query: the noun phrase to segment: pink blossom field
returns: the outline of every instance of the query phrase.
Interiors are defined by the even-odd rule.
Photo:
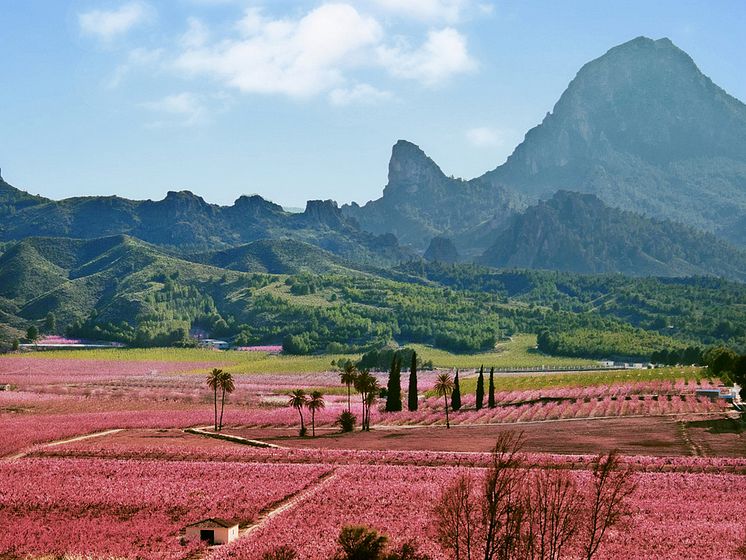
[[[334,552],[336,535],[344,524],[363,523],[387,533],[395,545],[413,538],[432,560],[449,560],[434,539],[432,507],[442,487],[466,469],[481,473],[490,456],[482,452],[325,448],[325,441],[345,441],[333,424],[347,405],[347,393],[336,372],[235,375],[236,390],[226,398],[225,434],[297,433],[298,412],[287,406],[287,393],[296,387],[325,392],[326,408],[315,414],[321,437],[271,449],[248,446],[184,433],[182,429],[213,424],[213,395],[205,385],[205,374],[218,364],[191,362],[137,362],[27,357],[0,359],[0,398],[0,519],[0,557],[14,559],[72,555],[98,558],[257,560],[276,544],[289,544],[298,550],[300,560],[329,560]],[[634,512],[628,529],[613,531],[596,558],[735,559],[734,544],[743,535],[746,501],[735,498],[746,493],[746,457],[702,456],[697,447],[682,445],[675,449],[692,456],[656,457],[655,448],[644,454],[625,456],[622,461],[634,471],[638,485],[632,500]],[[463,409],[450,412],[450,422],[459,429],[446,431],[443,399],[429,395],[435,371],[421,375],[418,411],[386,413],[380,401],[372,412],[372,426],[384,443],[398,432],[416,432],[432,440],[464,436],[464,429],[487,431],[500,427],[549,426],[561,432],[564,425],[613,418],[617,427],[638,418],[664,418],[670,422],[690,418],[724,418],[725,406],[694,395],[698,385],[667,381],[496,392],[496,407],[477,410],[473,394],[462,395]],[[209,516],[237,519],[243,528],[256,526],[232,544],[208,550],[182,538],[185,525]],[[532,452],[527,456],[536,468],[569,470],[582,484],[594,456],[588,454]],[[115,434],[54,445],[47,444],[107,430],[121,430]],[[353,392],[351,411],[360,416],[359,397]],[[283,504],[288,508],[266,519],[262,516]]]

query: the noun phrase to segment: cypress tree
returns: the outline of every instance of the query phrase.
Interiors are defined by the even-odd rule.
[[[494,374],[494,367],[491,367],[490,372],[489,381],[488,404],[489,408],[495,408],[495,397]]]
[[[484,368],[481,366],[477,382],[476,389],[476,409],[478,410],[482,409],[483,405],[484,397],[484,379],[483,372]]]
[[[413,351],[412,355],[408,388],[408,411],[416,411],[418,407],[417,371],[417,366],[416,362],[417,356],[415,351]]]
[[[457,369],[454,379],[454,386],[451,397],[451,408],[455,411],[460,410],[461,406],[461,395],[459,377],[459,372]]]
[[[396,352],[393,357],[387,387],[386,406],[385,408],[386,412],[397,412],[402,410],[401,393],[401,381],[400,377],[401,365],[401,358],[398,352]]]

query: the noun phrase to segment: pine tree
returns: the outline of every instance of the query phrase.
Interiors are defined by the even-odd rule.
[[[451,395],[451,408],[455,411],[460,410],[461,406],[461,395],[459,377],[459,372],[460,371],[456,370],[454,380],[454,386],[453,391]]]
[[[401,393],[401,381],[400,377],[401,367],[401,359],[400,355],[397,351],[393,357],[387,387],[386,405],[385,408],[386,412],[397,412],[402,410]]]
[[[484,397],[484,379],[483,372],[484,368],[481,366],[477,382],[476,389],[476,409],[478,410],[482,409],[483,405]]]
[[[488,408],[495,408],[495,396],[494,373],[494,367],[491,367],[490,372],[489,380],[488,403]]]
[[[412,355],[408,388],[408,411],[416,411],[418,407],[417,371],[417,363],[416,365],[417,356],[415,351],[413,350]]]

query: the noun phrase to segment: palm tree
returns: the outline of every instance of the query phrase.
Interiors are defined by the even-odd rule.
[[[214,412],[214,430],[218,432],[218,423],[217,400],[217,391],[221,384],[221,377],[224,370],[215,368],[208,374],[206,381],[208,387],[213,390]]]
[[[437,395],[444,398],[447,428],[449,428],[448,403],[448,397],[452,392],[454,388],[454,383],[451,377],[448,373],[443,373],[438,375],[434,388]]]
[[[325,408],[325,403],[323,395],[320,391],[316,390],[311,393],[310,397],[306,403],[306,407],[311,411],[312,417],[312,436],[315,437],[315,411]]]
[[[231,373],[225,372],[221,372],[219,379],[219,386],[222,393],[221,400],[220,417],[218,425],[218,430],[222,430],[223,420],[223,415],[225,399],[226,393],[231,394],[235,389],[235,384]]]
[[[347,411],[351,413],[351,387],[355,382],[358,372],[356,366],[349,360],[344,366],[342,370],[339,374],[341,383],[347,386],[348,396],[348,404]]]
[[[301,436],[304,436],[306,431],[302,411],[303,408],[306,404],[307,400],[307,396],[305,392],[301,389],[295,389],[290,395],[288,402],[288,406],[295,408],[298,412],[300,417],[301,424],[300,433]]]
[[[360,393],[362,401],[362,429],[365,431],[369,430],[370,412],[371,405],[375,402],[379,389],[379,384],[377,378],[371,374],[366,369],[357,375],[354,384],[356,390]]]

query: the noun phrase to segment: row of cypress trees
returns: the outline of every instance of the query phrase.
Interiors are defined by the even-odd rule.
[[[401,385],[401,375],[402,359],[400,354],[397,352],[393,355],[387,386],[386,406],[385,409],[388,412],[397,412],[402,410]],[[408,384],[408,399],[407,406],[409,411],[416,411],[418,407],[417,372],[417,355],[415,351],[412,351]]]
[[[387,386],[386,404],[385,408],[386,412],[398,412],[402,410],[401,381],[402,357],[397,351],[393,356]],[[417,372],[417,353],[413,351],[411,357],[410,371],[408,385],[408,398],[407,407],[409,411],[416,411],[418,407]],[[480,411],[484,406],[485,391],[484,386],[484,365],[480,369],[476,387],[476,409]],[[451,394],[451,410],[458,410],[462,407],[459,373],[457,369],[454,379],[454,388]],[[490,367],[487,406],[494,409],[496,405],[495,399],[494,367]]]
[[[485,395],[484,384],[484,366],[482,365],[477,379],[476,392],[476,409],[479,410],[484,407],[484,399]],[[457,369],[454,379],[454,388],[451,394],[451,406],[452,410],[458,410],[462,407],[461,398],[461,394],[459,376],[459,372]],[[495,408],[496,404],[495,400],[494,367],[491,367],[489,375],[488,398],[488,408]]]

